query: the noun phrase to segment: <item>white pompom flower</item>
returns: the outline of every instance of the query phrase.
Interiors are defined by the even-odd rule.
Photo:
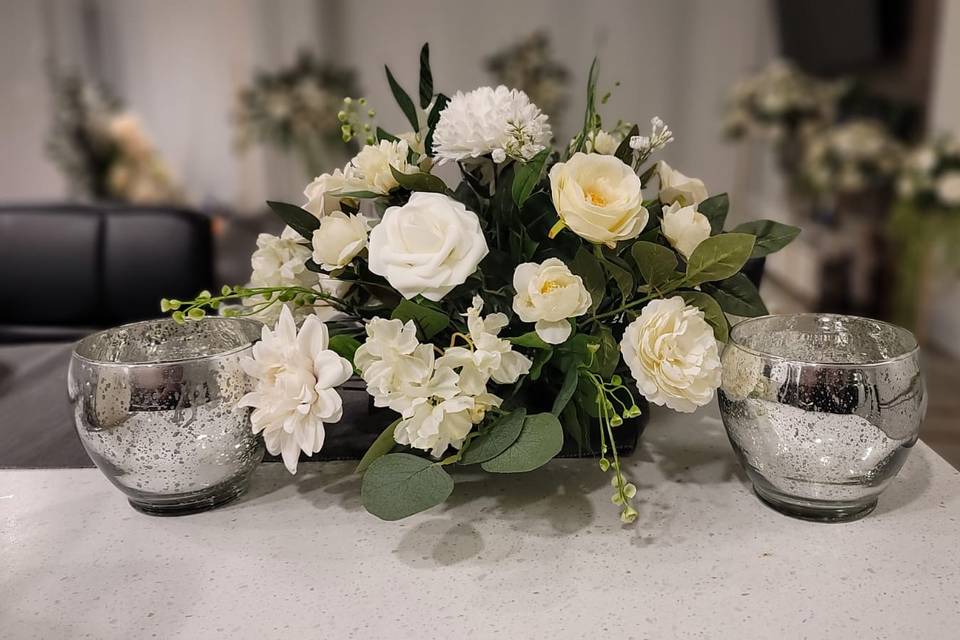
[[[504,162],[508,157],[521,160],[528,160],[544,149],[549,142],[552,134],[548,119],[523,91],[508,88],[502,85],[495,88],[487,86],[478,88],[467,93],[457,92],[440,115],[433,137],[433,147],[437,160],[442,164],[451,160],[460,161],[490,154],[496,163]]]
[[[261,341],[254,345],[252,358],[242,360],[243,369],[256,380],[256,388],[238,401],[240,407],[253,407],[251,418],[253,433],[262,433],[267,450],[272,454],[280,454],[289,473],[296,474],[300,451],[309,456],[321,450],[325,437],[324,424],[338,422],[342,416],[342,400],[335,388],[345,382],[352,375],[353,368],[350,362],[329,349],[329,336],[325,324],[315,316],[308,317],[298,332],[292,313],[285,306],[275,329],[263,328]]]

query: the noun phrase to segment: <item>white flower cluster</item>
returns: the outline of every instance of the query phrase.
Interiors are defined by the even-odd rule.
[[[897,182],[898,195],[905,199],[914,200],[922,206],[949,208],[960,208],[960,142],[952,136],[944,136],[930,143],[915,149],[909,153],[902,164]]]
[[[661,149],[674,140],[673,133],[661,118],[655,116],[651,120],[651,132],[649,136],[641,136],[639,135],[631,137],[629,143],[630,147],[639,153],[639,157],[638,164],[643,162],[654,152]]]
[[[860,119],[847,122],[819,131],[809,138],[803,162],[804,174],[811,185],[818,191],[833,194],[857,193],[883,183],[892,178],[899,167],[902,155],[902,147],[879,122]]]
[[[544,149],[549,142],[552,134],[548,119],[524,92],[501,85],[496,88],[482,87],[466,93],[458,91],[441,114],[434,131],[433,142],[435,156],[441,164],[451,160],[458,161],[481,157],[489,154],[495,163],[502,163],[508,158],[528,160]]]
[[[508,323],[505,315],[497,313],[481,318],[482,300],[476,296],[467,313],[468,335],[464,337],[467,346],[450,346],[436,359],[433,345],[418,343],[415,323],[391,319],[375,318],[366,324],[367,339],[356,352],[355,363],[367,384],[376,406],[388,406],[402,416],[393,434],[398,443],[430,452],[435,457],[440,457],[450,446],[459,449],[474,425],[480,423],[490,408],[500,406],[502,399],[487,390],[489,380],[502,384],[513,384],[531,368],[531,360],[512,350],[511,344],[497,335]]]

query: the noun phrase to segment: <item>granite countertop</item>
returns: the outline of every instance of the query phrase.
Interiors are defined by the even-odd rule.
[[[156,518],[136,513],[96,469],[0,470],[0,621],[6,638],[426,638],[829,638],[955,638],[960,624],[960,474],[921,442],[871,516],[849,524],[819,524],[790,519],[767,508],[750,492],[723,432],[714,406],[691,416],[655,410],[640,447],[626,465],[638,489],[639,520],[633,527],[619,524],[608,480],[591,460],[558,460],[531,474],[493,477],[460,473],[450,502],[400,523],[382,522],[363,511],[351,462],[307,463],[291,478],[281,465],[261,465],[248,495],[216,511],[178,518]]]

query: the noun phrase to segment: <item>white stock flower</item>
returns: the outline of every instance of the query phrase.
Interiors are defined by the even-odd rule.
[[[567,319],[585,314],[592,302],[591,295],[586,289],[580,277],[573,274],[563,262],[556,258],[549,258],[541,264],[531,263],[520,264],[515,270],[513,284],[516,291],[512,306],[515,311],[523,322],[534,322],[537,335],[546,342],[552,344],[562,344],[569,336],[573,328]]]
[[[492,154],[494,161],[500,163],[508,157],[527,161],[546,147],[551,137],[551,130],[548,119],[524,92],[501,85],[496,88],[481,87],[467,93],[458,91],[441,114],[434,131],[433,146],[436,157],[441,164],[451,160],[458,161]]]
[[[390,285],[408,299],[420,294],[429,300],[438,301],[456,286],[465,282],[488,252],[488,247],[476,214],[457,201],[443,194],[416,191],[405,205],[389,207],[378,225],[371,231],[369,243],[369,266],[371,271],[386,278]]]
[[[634,238],[641,233],[649,218],[648,210],[643,206],[641,181],[631,168],[616,157],[578,152],[567,161],[554,164],[549,173],[553,203],[562,222],[575,233],[591,242],[605,244],[613,248],[618,241]]]
[[[626,327],[620,347],[624,361],[629,367],[641,394],[656,405],[663,405],[680,412],[691,412],[709,402],[721,381],[721,366],[716,339],[712,329],[698,308],[686,305],[682,297],[676,296],[668,299],[653,300],[644,307],[639,317]]]
[[[696,205],[682,206],[680,202],[674,202],[663,211],[661,227],[663,234],[669,242],[685,259],[689,259],[694,250],[700,243],[710,237],[711,229],[709,219],[697,210]]]
[[[960,205],[960,171],[955,170],[946,172],[937,179],[935,185],[937,196],[942,203],[948,206],[952,207]]]
[[[654,116],[651,120],[651,132],[649,136],[636,135],[631,137],[629,143],[630,148],[639,153],[639,161],[641,162],[648,158],[652,153],[664,147],[668,144],[673,141],[673,133],[661,118]]]
[[[403,140],[394,141],[382,140],[378,144],[366,145],[361,150],[351,161],[356,179],[363,184],[363,189],[384,195],[399,186],[391,170],[391,166],[401,173],[414,173],[418,171],[417,166],[408,164],[408,143]]]
[[[348,215],[338,211],[333,212],[321,219],[319,228],[314,231],[312,237],[312,259],[324,269],[330,271],[344,267],[367,246],[368,238],[368,221],[360,214]]]
[[[657,170],[660,182],[659,199],[664,204],[672,204],[679,201],[683,206],[699,204],[708,197],[707,189],[701,180],[689,177],[677,170],[673,169],[664,161],[660,161]]]
[[[397,443],[428,451],[436,458],[440,456],[450,446],[459,449],[473,427],[472,412],[475,403],[474,399],[467,396],[458,395],[448,399],[442,399],[433,402],[425,398],[418,399],[398,424],[394,432],[394,438]]]
[[[405,323],[398,319],[372,318],[366,325],[367,339],[357,350],[353,359],[367,386],[368,393],[373,397],[375,406],[390,406],[401,397],[401,390],[407,386],[421,384],[429,379],[434,368],[434,353],[432,345],[419,343],[416,336],[416,324],[411,320]],[[404,407],[399,406],[394,409],[401,412]]]
[[[354,168],[349,164],[342,170],[336,168],[332,174],[323,174],[315,178],[304,190],[307,201],[302,207],[319,218],[341,209],[341,198],[335,194],[340,193],[366,190],[365,184],[356,177]]]
[[[267,449],[272,455],[281,454],[289,473],[296,473],[300,451],[309,456],[321,450],[325,435],[324,423],[338,422],[342,416],[342,400],[335,387],[345,382],[352,374],[353,366],[329,348],[327,327],[315,316],[308,317],[298,332],[290,309],[284,308],[274,331],[264,326],[261,341],[255,344],[252,351],[254,357],[243,359],[244,370],[256,380],[256,388],[239,400],[239,406],[255,408],[251,414],[252,431],[256,434],[262,432]]]

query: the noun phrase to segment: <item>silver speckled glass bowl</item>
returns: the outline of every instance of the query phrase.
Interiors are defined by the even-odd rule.
[[[136,509],[155,515],[177,515],[209,509],[239,496],[247,487],[250,475],[263,456],[263,444],[251,431],[248,408],[237,408],[237,401],[250,389],[251,381],[239,363],[259,337],[261,324],[249,319],[212,318],[180,324],[168,319],[139,322],[96,333],[81,340],[73,351],[68,378],[68,391],[80,440],[94,463],[125,494]]]
[[[898,472],[916,440],[928,405],[916,341],[910,331],[872,319],[828,314],[799,314],[754,318],[740,322],[732,330],[722,356],[723,380],[718,394],[721,413],[730,440],[759,497],[779,511],[802,518],[827,521],[849,520],[864,516],[875,508],[879,496]]]

